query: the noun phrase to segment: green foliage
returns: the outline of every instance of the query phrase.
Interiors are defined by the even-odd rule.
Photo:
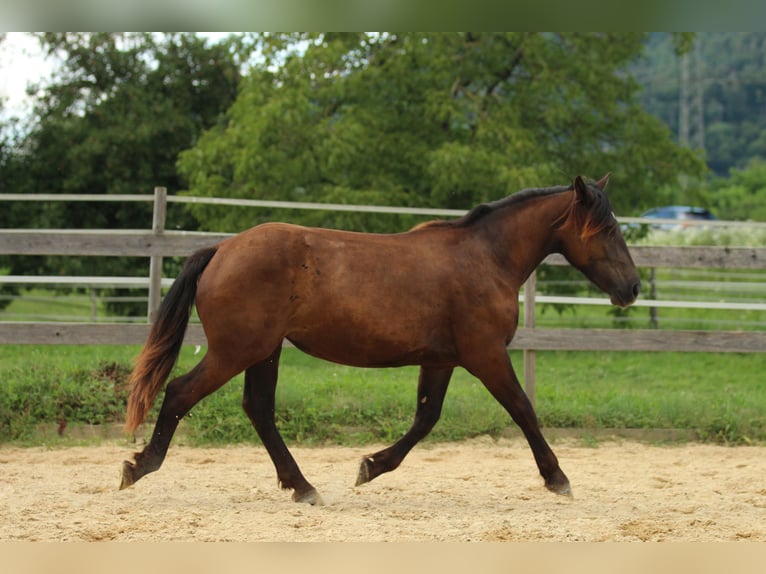
[[[611,170],[615,205],[626,209],[660,186],[676,181],[680,174],[701,175],[704,166],[695,155],[674,145],[664,125],[641,110],[636,99],[638,86],[625,72],[627,65],[643,50],[641,34],[453,33],[355,34],[268,35],[259,38],[270,58],[253,68],[225,121],[208,130],[193,149],[181,153],[178,167],[189,183],[189,193],[193,195],[467,208],[527,187],[567,183],[577,173],[598,177]],[[192,211],[207,229],[238,231],[273,216],[265,211],[259,219],[195,205]],[[329,218],[323,214],[297,215],[294,220],[374,231],[397,229],[368,216]],[[304,52],[289,51],[301,42]]]
[[[743,443],[766,441],[763,413],[766,408],[766,397],[760,376],[766,366],[763,354],[539,352],[537,359],[537,414],[543,426],[565,428],[665,428],[690,430],[704,441]],[[410,426],[415,409],[418,368],[380,369],[357,369],[319,361],[290,348],[284,351],[276,404],[277,423],[287,443],[330,444],[388,443],[398,439]],[[0,441],[36,442],[35,428],[41,423],[100,424],[123,420],[128,359],[137,352],[137,348],[95,347],[47,347],[7,346],[0,372]],[[447,394],[441,419],[428,440],[457,440],[483,434],[497,436],[514,426],[508,415],[475,378],[458,368]],[[192,444],[220,444],[258,441],[256,433],[241,408],[242,376],[199,403],[182,423],[185,438]],[[184,348],[177,372],[186,371],[199,360],[192,348]],[[144,432],[149,433],[158,408],[156,404]],[[512,359],[521,371],[521,353],[512,352]]]
[[[29,175],[24,178],[17,172],[15,181],[3,181],[3,189],[27,192],[110,193],[115,194],[149,192],[158,185],[177,190],[180,183],[173,164],[180,149],[191,146],[201,131],[211,127],[234,99],[239,81],[238,62],[226,43],[211,45],[191,34],[172,34],[158,40],[151,34],[76,33],[45,33],[38,37],[48,52],[64,58],[64,65],[57,78],[40,93],[36,108],[39,119],[22,145],[25,153],[17,158]],[[49,226],[63,215],[66,222],[82,219],[80,226],[100,228],[146,225],[145,211],[136,206],[98,207],[94,209],[78,204],[74,206],[58,206],[65,211],[50,213],[38,226]]]
[[[709,185],[709,194],[713,208],[720,219],[766,221],[766,159],[752,159],[745,168],[731,170],[728,178],[717,178]]]

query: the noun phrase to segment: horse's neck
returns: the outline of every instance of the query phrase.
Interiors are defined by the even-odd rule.
[[[541,262],[558,247],[555,231],[571,200],[567,192],[555,194],[527,200],[517,205],[509,206],[498,218],[495,223],[492,241],[496,253],[505,269],[511,272],[523,283]]]

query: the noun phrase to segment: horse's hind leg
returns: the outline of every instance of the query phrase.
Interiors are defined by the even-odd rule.
[[[191,371],[171,381],[167,386],[161,408],[150,441],[142,451],[134,455],[134,462],[124,461],[120,489],[128,488],[143,476],[159,469],[163,462],[173,435],[180,421],[196,403],[219,388],[239,371],[232,371],[231,366],[225,367],[221,361],[214,361],[209,352]]]
[[[370,481],[381,474],[396,469],[414,446],[429,433],[439,419],[443,402],[453,370],[452,368],[438,369],[421,367],[419,379],[417,408],[413,424],[406,434],[392,446],[371,455],[367,456],[362,459],[356,483],[357,486]]]
[[[243,396],[243,407],[267,450],[275,466],[279,485],[284,489],[293,489],[293,501],[314,504],[322,504],[321,498],[313,486],[306,480],[284,442],[276,426],[275,419],[275,394],[278,375],[278,367],[281,350],[281,344],[269,358],[246,369],[245,374],[245,386]]]

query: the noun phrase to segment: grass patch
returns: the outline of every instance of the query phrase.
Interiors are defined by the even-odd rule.
[[[683,429],[694,432],[701,441],[738,444],[766,442],[766,387],[761,379],[766,368],[765,354],[570,352],[539,352],[537,362],[537,412],[543,427],[594,429]],[[393,369],[357,369],[316,360],[293,349],[285,349],[281,365],[276,417],[284,438],[290,444],[362,444],[372,442],[394,442],[410,427],[415,409],[418,368],[412,367]],[[132,358],[139,352],[138,347],[64,346],[37,347],[4,346],[0,372],[0,441],[30,444],[44,440],[34,434],[40,423],[99,424],[122,421],[126,395],[125,382]],[[462,369],[456,370],[447,395],[441,420],[427,440],[457,440],[483,434],[498,436],[514,424],[481,384]],[[196,406],[183,423],[188,443],[197,445],[259,442],[256,434],[241,408],[242,375]],[[186,371],[198,361],[193,348],[184,348],[176,371]],[[519,374],[523,371],[520,351],[510,353]]]
[[[543,425],[552,427],[685,429],[695,431],[701,440],[730,443],[747,443],[766,440],[766,387],[761,380],[766,358],[763,354],[665,353],[580,353],[574,361],[561,360],[566,356],[573,358],[574,353],[554,353],[548,359],[544,353],[538,363],[538,373],[544,371],[545,375],[538,387],[538,414]],[[547,368],[543,366],[547,359],[550,363]]]
[[[94,311],[93,302],[86,292],[72,292],[68,289],[54,289],[34,288],[21,290],[21,295],[12,298],[10,304],[2,310],[0,317],[10,320],[62,320],[83,321],[90,320]],[[102,304],[97,304],[95,309],[97,316],[102,317],[106,314]]]

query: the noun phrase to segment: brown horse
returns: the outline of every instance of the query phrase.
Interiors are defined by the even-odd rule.
[[[132,389],[127,406],[127,431],[134,432],[159,394],[176,361],[192,307],[195,303],[209,344],[206,355],[191,371],[169,382],[151,440],[133,462],[124,461],[121,489],[161,466],[178,422],[196,403],[245,370],[243,406],[274,463],[280,487],[293,490],[293,500],[314,503],[321,501],[315,489],[304,477],[278,432],[274,417],[278,364],[284,338],[308,354],[339,363],[363,367],[420,366],[414,424],[395,445],[363,458],[356,483],[360,485],[398,467],[411,448],[428,434],[438,419],[453,369],[459,365],[481,380],[525,434],[547,488],[562,495],[570,492],[569,482],[540,431],[537,418],[513,370],[507,348],[518,326],[518,289],[547,254],[558,252],[622,307],[634,302],[641,283],[604,190],[608,176],[593,184],[578,176],[570,186],[525,190],[489,204],[480,205],[456,220],[425,223],[405,233],[385,235],[310,228],[278,223],[263,224],[190,256],[163,302],[131,377]]]

